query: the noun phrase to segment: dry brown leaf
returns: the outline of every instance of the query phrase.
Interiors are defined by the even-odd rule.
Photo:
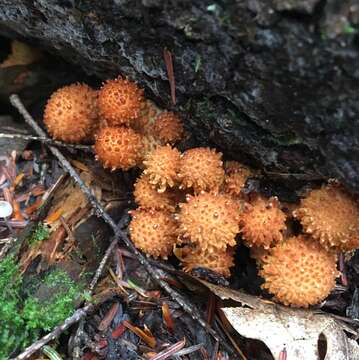
[[[239,303],[237,307],[229,307],[223,306],[221,309],[232,326],[239,334],[245,337],[259,340],[265,343],[273,355],[274,359],[278,359],[282,350],[286,349],[288,360],[320,360],[318,352],[318,342],[324,335],[326,342],[326,354],[324,360],[346,360],[359,359],[359,347],[357,343],[349,338],[343,330],[353,333],[353,330],[330,315],[319,311],[295,309],[264,301],[256,297],[241,292],[211,284],[200,280],[206,287],[223,300],[228,299],[234,300]]]
[[[11,53],[5,61],[0,64],[0,68],[4,68],[12,66],[21,65],[28,65],[40,59],[41,57],[41,52],[38,50],[33,48],[26,44],[16,40],[11,42]]]
[[[41,199],[37,199],[33,204],[27,207],[26,206],[25,212],[27,215],[31,215],[32,214],[36,211],[38,210],[38,208],[42,206],[43,202]]]
[[[17,185],[19,185],[23,178],[24,178],[25,175],[22,171],[21,173],[17,175],[13,183],[13,188],[15,189]]]
[[[169,306],[168,304],[164,302],[162,305],[162,314],[164,322],[165,323],[168,330],[172,333],[174,333],[174,324],[170,310]]]
[[[129,322],[125,320],[123,321],[123,325],[134,333],[143,340],[146,344],[152,348],[155,348],[156,344],[156,340],[152,334],[146,329],[143,330],[133,325]]]
[[[51,211],[46,218],[45,221],[48,225],[50,225],[55,222],[59,220],[62,215],[64,211],[61,207],[55,210],[56,211]]]
[[[67,221],[74,213],[79,211],[87,206],[88,202],[86,197],[78,186],[74,185],[72,180],[68,179],[62,187],[57,190],[52,203],[53,204],[49,212],[49,217],[46,222],[51,223],[51,230],[53,231],[57,229],[61,225],[60,216],[61,216]],[[92,173],[82,172],[80,176],[87,186],[92,187]],[[61,213],[59,215],[57,212],[58,209]],[[99,194],[95,192],[95,196]]]

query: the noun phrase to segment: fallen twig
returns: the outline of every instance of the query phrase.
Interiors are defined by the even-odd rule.
[[[171,298],[177,302],[180,306],[210,334],[211,334],[216,341],[221,343],[227,352],[231,353],[232,359],[237,359],[238,355],[234,353],[231,347],[227,342],[220,338],[216,331],[209,326],[202,318],[198,309],[187,301],[180,293],[172,289],[165,281],[161,279],[161,275],[157,271],[134,245],[127,235],[127,231],[119,228],[115,222],[100,203],[97,200],[89,187],[87,187],[70,163],[57,148],[51,145],[47,144],[51,152],[58,160],[62,166],[70,175],[86,196],[98,215],[111,227],[116,237],[116,234],[136,256],[141,265],[146,269],[149,274],[163,290],[167,292]],[[10,103],[16,108],[26,121],[40,137],[47,138],[46,134],[42,128],[38,125],[23,105],[18,95],[15,94],[10,96]]]
[[[41,137],[29,135],[18,134],[0,133],[0,138],[19,139],[27,140],[32,141],[38,141],[47,144],[54,145],[67,148],[82,150],[90,152],[92,152],[92,146],[88,145],[74,144],[70,144],[55,140],[47,138],[48,137]]]
[[[174,355],[178,355],[177,353],[182,349],[184,348],[186,342],[185,339],[182,340],[170,346],[163,350],[159,353],[153,357],[150,358],[150,360],[164,360],[169,358],[173,356]],[[196,348],[195,352],[197,350]]]
[[[26,349],[14,359],[19,360],[26,359],[39,350],[50,341],[56,338],[71,326],[79,321],[95,308],[95,305],[91,304],[86,306],[75,311],[72,316],[65,320],[65,322],[58,326],[52,331],[48,334],[34,343]]]

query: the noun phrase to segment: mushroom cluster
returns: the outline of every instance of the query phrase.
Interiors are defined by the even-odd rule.
[[[257,193],[243,193],[247,179],[259,175],[251,169],[235,161],[222,161],[222,154],[215,149],[206,147],[192,148],[182,152],[174,146],[184,135],[183,125],[176,114],[166,111],[162,111],[144,97],[143,91],[134,83],[124,79],[107,80],[97,92],[84,84],[74,84],[60,89],[51,96],[45,109],[44,120],[50,134],[57,139],[75,143],[88,142],[95,137],[95,155],[105,168],[127,170],[133,167],[138,167],[143,170],[135,182],[133,194],[137,209],[130,212],[132,217],[129,227],[129,234],[135,246],[149,256],[166,259],[174,254],[180,260],[184,270],[189,271],[198,267],[205,267],[225,277],[230,277],[237,243],[241,242],[251,250],[251,256],[255,259],[264,282],[262,286],[281,303],[296,307],[306,307],[323,301],[334,287],[337,275],[336,262],[338,252],[359,248],[359,202],[340,185],[332,182],[308,193],[293,210],[293,205],[284,207],[276,197],[267,198]]]
[[[168,238],[160,236],[161,232],[160,219],[152,228],[152,235],[143,237],[136,236],[148,226],[137,219],[133,219],[130,224],[130,234],[135,246],[152,256],[166,258],[174,253],[180,260],[185,271],[190,271],[197,267],[205,267],[226,277],[230,277],[230,269],[234,264],[234,248],[237,243],[237,236],[240,232],[240,216],[243,199],[240,194],[244,184],[240,184],[235,196],[231,196],[226,190],[225,183],[226,170],[222,160],[222,154],[213,149],[203,147],[188,149],[182,153],[170,144],[158,146],[147,154],[143,163],[144,169],[142,174],[136,182],[134,189],[134,198],[140,210],[152,211],[155,217],[158,210],[159,220],[164,210],[175,222],[176,226],[172,240],[172,246],[168,248]],[[154,247],[168,250],[153,254],[153,250],[145,250]],[[242,169],[241,165],[236,163],[238,168]],[[248,177],[252,174],[248,171]],[[163,244],[159,244],[162,238]]]
[[[60,88],[52,94],[46,105],[44,113],[44,122],[50,135],[55,139],[71,143],[78,143],[91,142],[95,139],[95,148],[96,157],[104,167],[113,170],[121,169],[125,171],[133,167],[142,166],[142,162],[147,152],[159,145],[174,144],[182,138],[184,134],[182,122],[176,114],[171,112],[158,110],[153,103],[145,99],[143,90],[133,82],[123,78],[117,78],[105,82],[99,90],[95,90],[84,84],[74,84]]]

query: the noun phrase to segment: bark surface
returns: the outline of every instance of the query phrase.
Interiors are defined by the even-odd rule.
[[[197,144],[216,145],[229,157],[255,164],[264,170],[270,178],[284,181],[288,189],[295,189],[300,182],[332,177],[337,178],[353,191],[359,192],[359,6],[357,0],[246,0],[230,1],[206,0],[170,1],[148,0],[34,0],[0,0],[0,34],[27,40],[75,64],[79,64],[86,72],[104,79],[122,74],[140,83],[146,90],[146,94],[162,106],[179,111],[183,114],[188,128],[195,137]],[[164,59],[164,49],[172,54],[176,88],[176,106],[172,104],[168,75]]]

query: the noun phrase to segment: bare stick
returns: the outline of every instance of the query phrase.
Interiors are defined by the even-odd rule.
[[[86,306],[75,311],[73,315],[67,319],[62,324],[58,326],[52,331],[48,334],[34,343],[23,351],[22,353],[17,356],[14,360],[21,360],[25,359],[29,357],[49,342],[57,337],[71,326],[79,321],[95,308],[95,305],[91,304]]]
[[[206,329],[207,332],[212,335],[215,340],[221,343],[228,352],[232,354],[233,359],[238,358],[229,345],[224,340],[220,338],[216,331],[209,326],[202,318],[198,309],[189,303],[187,301],[180,293],[172,289],[161,277],[160,273],[153,267],[142,253],[137,250],[127,235],[127,232],[118,228],[115,222],[100,203],[97,200],[90,189],[85,184],[69,162],[56,147],[49,145],[48,146],[50,150],[59,161],[63,168],[67,171],[87,197],[90,203],[97,213],[112,229],[115,235],[119,235],[120,237],[126,245],[136,256],[141,265],[146,269],[149,274],[158,284],[162,289],[168,293],[170,297],[180,305],[194,320],[198,321],[201,326]],[[32,127],[39,136],[46,138],[46,134],[43,129],[39,126],[28,112],[17,95],[10,95],[10,103],[15,107],[24,118],[27,123]]]
[[[90,152],[92,152],[92,146],[88,145],[74,144],[70,144],[55,140],[50,139],[45,137],[41,137],[29,135],[18,134],[0,133],[0,138],[19,139],[34,141],[38,141],[47,144],[54,145],[67,148],[82,150]]]

